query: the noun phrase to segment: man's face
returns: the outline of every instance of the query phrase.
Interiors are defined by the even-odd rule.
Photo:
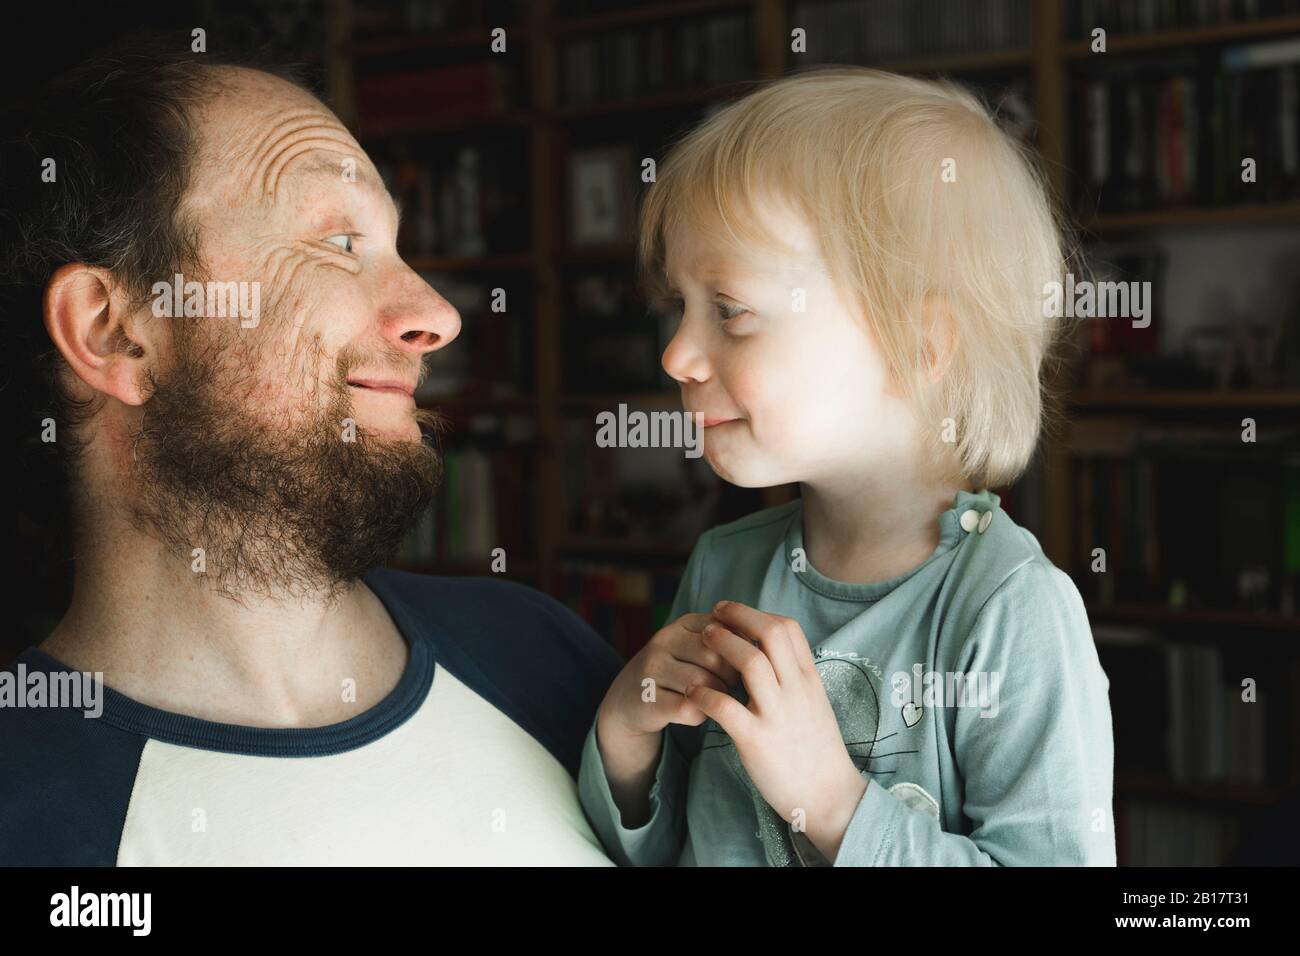
[[[249,413],[289,427],[318,413],[336,389],[345,387],[358,427],[389,437],[419,438],[411,393],[420,377],[422,356],[454,340],[461,326],[457,311],[399,258],[396,248],[398,212],[372,163],[341,123],[315,99],[274,78],[252,72],[227,70],[237,85],[200,113],[202,147],[185,206],[201,231],[203,254],[212,277],[224,281],[260,280],[267,316],[256,325],[214,319],[239,365],[258,369],[247,396]]]
[[[133,462],[142,495],[136,513],[186,554],[201,546],[233,590],[311,590],[336,586],[383,562],[432,496],[438,476],[438,457],[421,439],[420,423],[436,425],[436,414],[416,409],[412,394],[421,377],[423,355],[449,343],[460,331],[458,312],[402,261],[396,252],[397,211],[370,160],[340,122],[314,98],[277,79],[251,71],[222,69],[223,90],[195,115],[199,145],[183,213],[197,228],[205,271],[184,281],[249,283],[245,300],[261,305],[255,317],[156,318],[172,324],[172,350],[147,404]]]

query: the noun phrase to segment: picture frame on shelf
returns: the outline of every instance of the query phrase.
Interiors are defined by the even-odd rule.
[[[570,154],[568,168],[570,215],[569,243],[573,249],[587,249],[612,246],[631,242],[633,193],[631,182],[634,166],[632,152],[628,146],[606,146],[576,151]]]

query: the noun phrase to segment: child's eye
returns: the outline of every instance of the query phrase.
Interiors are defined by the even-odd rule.
[[[338,246],[345,251],[349,253],[353,252],[353,244],[354,234],[340,234],[335,236],[327,237],[324,241]],[[337,243],[336,240],[343,240]]]
[[[724,321],[738,317],[750,311],[742,307],[732,305],[718,300],[715,304],[718,310],[720,316]]]

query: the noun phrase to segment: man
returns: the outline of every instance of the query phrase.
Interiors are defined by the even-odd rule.
[[[398,213],[370,160],[339,120],[307,90],[270,72],[151,50],[90,63],[56,85],[5,151],[5,256],[15,281],[39,290],[62,408],[56,440],[67,461],[76,539],[72,606],[44,643],[25,652],[0,679],[0,864],[608,864],[579,807],[574,781],[583,736],[618,665],[616,655],[594,632],[550,597],[508,582],[376,571],[434,495],[440,460],[419,429],[437,419],[413,404],[424,356],[457,338],[459,314],[397,256]],[[71,707],[68,688],[86,690]]]

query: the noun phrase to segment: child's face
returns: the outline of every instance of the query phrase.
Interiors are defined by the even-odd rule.
[[[661,358],[664,369],[680,384],[685,411],[704,413],[704,455],[719,476],[743,487],[763,487],[792,482],[827,483],[862,482],[874,475],[898,473],[911,448],[916,429],[909,408],[889,389],[887,371],[864,319],[843,303],[826,270],[806,221],[774,207],[768,213],[776,231],[798,254],[761,253],[739,258],[722,252],[684,232],[668,237],[666,268],[668,283],[682,311],[682,322]]]

